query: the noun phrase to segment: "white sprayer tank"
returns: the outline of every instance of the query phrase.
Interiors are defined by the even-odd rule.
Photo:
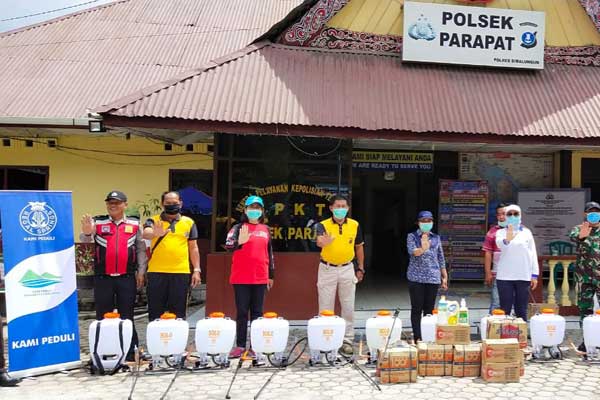
[[[553,309],[543,309],[542,314],[538,314],[532,317],[530,321],[530,326],[532,346],[537,347],[541,346],[548,347],[560,345],[564,341],[565,327],[565,320],[563,316],[555,315]]]
[[[123,361],[130,347],[133,333],[133,324],[131,320],[123,320],[118,313],[106,313],[103,320],[93,321],[89,327],[89,345],[90,353],[94,366],[99,367],[96,359],[93,355],[96,344],[96,333],[99,325],[99,332],[97,353],[103,368],[106,370],[115,368],[118,364],[119,360]],[[121,349],[119,334],[119,326],[122,322],[122,327],[123,349]]]
[[[196,352],[210,355],[227,354],[231,351],[234,344],[236,333],[236,323],[229,318],[226,318],[222,312],[213,312],[206,318],[198,321],[196,325],[195,336]]]
[[[366,320],[366,333],[367,345],[369,348],[371,355],[375,355],[378,349],[382,349],[385,347],[389,336],[389,346],[391,347],[401,339],[402,326],[402,322],[400,318],[395,318],[395,323],[390,311],[384,310],[378,312],[376,316]],[[391,331],[393,324],[393,332]]]
[[[159,319],[152,321],[148,324],[146,337],[148,352],[154,356],[161,356],[165,357],[173,355],[180,355],[185,352],[189,333],[189,325],[187,321],[180,319],[176,319],[175,314],[169,313],[164,313]]]
[[[583,321],[583,330],[584,342],[588,353],[596,353],[598,348],[600,348],[600,310],[597,310],[595,314],[585,317]]]
[[[431,343],[435,342],[435,334],[436,326],[438,318],[437,310],[433,310],[433,314],[429,314],[425,316],[421,319],[421,333],[422,341],[427,343]]]
[[[253,321],[251,325],[251,344],[252,348],[256,353],[269,354],[281,353],[285,351],[287,345],[289,333],[289,323],[286,319],[280,318],[275,312],[267,312],[262,317]]]
[[[343,344],[346,323],[344,319],[335,315],[333,311],[327,310],[323,310],[319,316],[314,317],[308,321],[307,331],[308,335],[308,345],[311,351],[329,352],[338,350]]]
[[[487,315],[482,318],[480,324],[480,330],[481,340],[486,340],[487,338],[487,333],[488,321],[506,319],[506,316],[504,311],[500,309],[497,309],[492,311],[492,315]]]

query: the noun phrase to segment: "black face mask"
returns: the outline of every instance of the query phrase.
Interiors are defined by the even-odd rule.
[[[164,208],[165,213],[169,215],[175,215],[181,212],[181,206],[178,204],[171,204],[169,205],[165,205]]]

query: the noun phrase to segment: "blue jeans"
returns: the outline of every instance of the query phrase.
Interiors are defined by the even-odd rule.
[[[527,311],[529,300],[529,295],[530,281],[519,281],[497,280],[497,284],[500,302],[500,306],[504,311],[509,316],[514,306],[516,316],[521,318],[525,321],[527,321]]]
[[[500,309],[500,302],[497,283],[496,279],[494,277],[491,289],[490,298],[490,304],[489,313],[492,314],[493,310],[498,309]]]

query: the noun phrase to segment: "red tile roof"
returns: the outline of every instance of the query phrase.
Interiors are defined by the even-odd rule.
[[[550,137],[557,138],[600,138],[600,68],[562,65],[547,65],[544,71],[506,70],[429,65],[403,64],[400,57],[291,47],[262,42],[208,65],[132,94],[97,110],[109,116],[139,118],[149,117],[172,121],[214,121],[248,124],[279,124],[288,126],[354,128],[369,131],[447,132]]]
[[[302,0],[123,0],[0,35],[0,116],[33,117],[80,117],[86,115],[86,109],[103,104],[151,84],[165,79],[246,46],[286,16]]]

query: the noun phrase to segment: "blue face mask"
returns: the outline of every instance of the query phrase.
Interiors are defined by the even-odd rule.
[[[422,232],[426,233],[430,232],[433,227],[433,222],[421,222],[420,224],[419,222],[419,227]]]
[[[519,216],[508,216],[507,219],[507,223],[514,226],[516,228],[518,228],[520,226],[521,222],[521,217]]]
[[[247,216],[250,220],[258,220],[262,215],[262,210],[256,209],[249,209],[245,211]]]
[[[348,210],[347,208],[336,208],[332,210],[332,212],[335,218],[339,219],[343,219],[347,216]]]
[[[587,214],[586,218],[588,222],[592,224],[596,224],[600,222],[600,212],[591,212]]]
[[[508,226],[508,221],[506,220],[502,221],[498,221],[498,225],[503,228],[507,226]]]

